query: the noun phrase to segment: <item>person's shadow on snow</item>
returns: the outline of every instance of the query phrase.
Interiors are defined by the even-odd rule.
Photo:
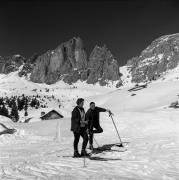
[[[105,151],[113,151],[122,152],[125,150],[121,148],[122,149],[119,148],[118,150],[114,149],[110,149],[114,146],[117,146],[116,142],[115,144],[106,144],[104,145],[93,149],[93,153],[97,154],[101,153]],[[130,142],[123,142],[123,144],[127,144]]]
[[[117,144],[106,144],[100,147],[94,148],[93,150],[93,154],[99,154],[103,152],[115,152],[113,151],[118,152],[123,152],[127,150],[125,149],[119,148],[118,150],[112,149],[111,148]],[[117,160],[123,160],[119,158],[113,159],[115,158],[108,158],[98,157],[100,156],[96,157],[94,156],[93,158],[93,156],[89,158],[92,160],[107,161],[114,160],[112,161]],[[126,144],[129,142],[123,142]]]

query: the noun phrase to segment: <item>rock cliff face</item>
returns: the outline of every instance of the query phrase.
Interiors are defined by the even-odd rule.
[[[174,35],[169,35],[163,36],[159,38],[152,42],[150,46],[149,46],[143,51],[142,52],[140,56],[138,57],[133,58],[128,61],[127,64],[131,69],[132,79],[132,81],[137,83],[142,82],[154,80],[158,79],[162,74],[168,70],[175,68],[178,65],[179,61],[179,34],[172,34]]]
[[[47,52],[41,55],[33,55],[31,58],[27,59],[19,55],[10,56],[8,57],[0,57],[0,73],[8,74],[9,73],[18,70],[21,65],[24,65],[19,72],[19,76],[25,76],[30,73],[30,80],[37,83],[43,83],[52,84],[62,79],[65,83],[71,84],[79,80],[84,81],[90,84],[94,84],[98,82],[103,86],[107,84],[110,81],[118,81],[116,86],[118,87],[122,86],[124,81],[120,80],[122,75],[119,71],[119,66],[118,62],[114,59],[111,53],[106,46],[101,47],[95,46],[88,58],[84,46],[83,41],[78,37],[77,37],[59,45],[56,49],[47,51]],[[127,69],[129,69],[132,77],[132,82],[138,83],[151,81],[160,78],[165,72],[178,66],[179,62],[179,33],[175,34],[163,36],[155,40],[144,50],[142,52],[139,57],[135,57],[127,61]]]
[[[63,43],[54,50],[53,51],[49,51],[43,54],[37,58],[35,65],[33,69],[30,77],[31,81],[39,83],[43,83],[52,84],[59,80],[63,80],[65,82],[70,84],[80,80],[84,81],[87,80],[87,83],[93,84],[99,81],[101,85],[106,85],[108,80],[116,81],[120,79],[118,62],[115,60],[110,52],[105,46],[101,48],[96,46],[92,52],[88,61],[87,57],[82,40],[79,38],[74,38],[69,41],[64,43]]]
[[[87,57],[83,47],[83,43],[81,39],[79,38],[74,38],[69,41],[62,44],[55,49],[56,50],[45,52],[47,53],[43,54],[37,58],[36,62],[31,74],[30,79],[34,82],[51,84],[57,82],[57,81],[62,79],[66,82],[71,83],[77,81],[81,77],[79,72],[82,70],[87,68]]]
[[[22,68],[19,72],[18,74],[20,77],[25,76],[27,76],[27,74],[31,73],[32,70],[37,59],[38,55],[36,54],[34,54],[34,55],[27,59]]]
[[[43,83],[52,84],[62,79],[65,83],[71,84],[78,81],[78,80],[85,81],[90,84],[94,84],[99,82],[101,86],[106,85],[110,81],[119,81],[118,85],[122,85],[120,78],[119,67],[118,63],[113,57],[111,53],[106,46],[101,47],[95,46],[88,59],[87,54],[84,47],[83,42],[81,38],[77,37],[59,45],[56,49],[47,51],[47,52],[41,55],[34,54],[33,56],[27,59],[19,55],[15,55],[11,57],[0,57],[0,73],[7,74],[11,72],[19,70],[18,74],[20,77],[30,75],[30,80],[37,83]],[[19,67],[23,64],[23,66],[20,70]]]
[[[12,55],[14,56],[0,57],[0,73],[7,74],[11,72],[17,71],[22,64],[26,61],[26,59],[20,55]]]
[[[109,80],[116,81],[120,79],[119,68],[118,62],[114,59],[111,53],[106,47],[106,46],[101,47],[95,46],[89,58],[88,69],[89,67],[89,75],[87,81],[88,83],[92,83],[93,84],[97,82],[101,83],[99,84],[102,85],[106,85],[108,81]]]

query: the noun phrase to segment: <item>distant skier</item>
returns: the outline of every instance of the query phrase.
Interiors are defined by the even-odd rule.
[[[88,136],[86,131],[87,129],[87,121],[85,121],[85,111],[83,107],[84,103],[84,99],[80,98],[76,101],[77,106],[73,109],[72,113],[71,122],[71,131],[73,131],[74,137],[74,144],[73,142],[74,150],[74,157],[87,156],[88,154],[86,152],[86,148],[88,141]],[[81,154],[80,156],[78,149],[78,145],[80,137],[81,135],[83,139]]]
[[[89,147],[92,151],[93,149],[93,134],[96,133],[102,133],[103,131],[103,130],[100,125],[99,118],[99,113],[102,112],[107,112],[111,113],[112,112],[108,109],[105,109],[100,107],[96,107],[94,102],[91,102],[90,104],[90,108],[88,110],[86,114],[86,120],[88,123],[88,131],[87,129],[89,136],[89,143],[90,147]],[[92,129],[95,128],[95,130]]]

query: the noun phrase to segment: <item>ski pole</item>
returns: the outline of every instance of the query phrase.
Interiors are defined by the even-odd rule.
[[[93,137],[94,140],[98,147],[100,147],[95,138]]]
[[[84,167],[86,167],[86,157],[84,155],[84,162],[83,160],[84,164]]]
[[[118,146],[123,147],[122,141],[120,137],[119,133],[116,126],[112,116],[112,113],[110,111],[109,116],[111,117],[112,121],[117,133],[118,137],[120,141],[120,145]]]

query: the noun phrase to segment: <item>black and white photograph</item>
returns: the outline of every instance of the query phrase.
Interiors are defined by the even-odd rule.
[[[0,180],[179,180],[179,1],[174,0],[64,0],[1,0],[0,5]]]

